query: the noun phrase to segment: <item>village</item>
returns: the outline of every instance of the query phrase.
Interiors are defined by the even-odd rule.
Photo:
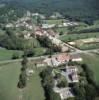
[[[29,57],[31,57],[30,60],[31,61],[35,58],[40,59],[40,61],[37,60],[34,65],[36,66],[36,69],[45,68],[51,68],[51,72],[50,72],[49,76],[51,76],[51,80],[49,77],[49,83],[46,82],[46,85],[50,84],[50,79],[53,84],[51,88],[54,93],[58,94],[61,99],[62,100],[75,100],[77,93],[76,95],[75,90],[76,92],[80,91],[80,84],[81,86],[83,85],[87,86],[89,83],[87,77],[87,71],[86,73],[83,65],[84,61],[84,59],[82,56],[82,54],[91,55],[90,51],[95,53],[99,53],[98,42],[99,44],[99,38],[95,35],[94,37],[88,36],[84,38],[79,39],[77,36],[79,35],[77,33],[76,35],[77,39],[74,40],[71,38],[72,36],[68,39],[70,41],[65,41],[60,38],[61,37],[69,34],[72,33],[73,30],[76,26],[77,28],[81,26],[86,27],[86,25],[76,21],[73,21],[65,19],[64,18],[61,14],[57,13],[56,14],[49,17],[50,19],[51,17],[51,22],[48,23],[49,19],[44,16],[44,15],[37,13],[32,13],[32,14],[28,11],[27,10],[27,14],[22,18],[12,23],[8,23],[6,26],[6,28],[14,28],[20,30],[21,27],[22,29],[23,30],[16,32],[16,36],[23,38],[25,40],[30,40],[34,39],[42,44],[43,43],[40,48],[44,46],[44,50],[42,51],[45,53],[38,56],[31,56],[32,54],[30,53]],[[35,70],[32,68],[27,68],[26,73],[27,71],[27,76],[30,77],[35,73]],[[65,28],[65,31],[56,31],[59,29],[63,29],[61,28]],[[76,85],[79,89],[76,91],[75,87]],[[37,19],[36,20],[35,22],[32,18],[32,17]],[[81,48],[85,45],[89,45],[87,46],[84,47],[86,48]],[[96,49],[95,47],[94,49],[94,44],[97,43],[97,45],[95,45]],[[41,86],[44,88],[45,88],[43,85]],[[66,30],[68,31],[66,34]],[[55,22],[55,23],[52,22],[56,21]],[[34,48],[36,48],[35,45]],[[28,80],[30,80],[29,77]],[[48,82],[47,78],[45,81],[47,80]]]

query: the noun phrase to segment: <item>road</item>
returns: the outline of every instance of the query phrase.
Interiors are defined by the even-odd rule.
[[[99,51],[99,49],[87,50],[81,50],[77,48],[70,45],[69,44],[62,41],[55,37],[53,37],[48,34],[47,35],[50,40],[56,40],[56,44],[55,42],[53,43],[57,45],[57,43],[61,43],[62,46],[70,48],[72,51],[70,54],[78,54],[82,53],[90,55],[89,54],[91,55],[92,53],[90,52],[95,52]],[[45,56],[33,57],[29,57],[28,60],[41,60],[42,58],[42,60],[47,58],[51,55],[43,55]],[[22,61],[22,59],[15,59],[17,60],[12,60],[0,61],[0,64],[6,63],[17,62]],[[58,53],[51,56],[56,56],[62,53]]]

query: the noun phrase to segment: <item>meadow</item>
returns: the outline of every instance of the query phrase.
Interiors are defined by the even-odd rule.
[[[80,39],[84,39],[93,37],[97,37],[98,39],[99,35],[99,32],[95,32],[93,33],[88,33],[74,34],[66,34],[59,37],[62,41],[67,42],[68,42]]]
[[[18,53],[19,57],[20,59],[23,54],[23,52],[21,51],[13,50],[9,50],[2,48],[0,48],[0,61],[7,60],[11,60],[14,53]]]
[[[0,65],[0,100],[44,100],[44,93],[43,89],[41,85],[41,80],[39,76],[39,71],[34,71],[33,75],[27,80],[27,84],[26,88],[22,89],[22,90],[18,88],[17,87],[18,80],[19,78],[21,65],[20,62],[13,63],[12,61],[12,63],[8,63]]]
[[[84,58],[84,63],[86,63],[93,72],[96,83],[99,85],[99,55],[94,54],[88,55],[82,54],[83,60]]]

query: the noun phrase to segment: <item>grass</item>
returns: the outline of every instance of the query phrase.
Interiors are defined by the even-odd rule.
[[[38,74],[39,73],[37,73],[33,74],[33,75],[28,82],[28,86],[27,87],[23,93],[23,100],[32,100],[30,99],[35,100],[44,100],[44,92],[42,87],[40,83],[40,79],[41,80]]]
[[[37,39],[33,38],[29,39],[25,41],[25,46],[28,48],[34,48],[35,47],[36,48],[41,47],[39,41]]]
[[[30,49],[31,48],[35,48],[33,49],[34,51],[34,56],[40,56],[44,54],[46,50],[45,48],[41,47],[38,41],[34,38],[33,39],[27,40],[26,39],[26,43],[24,43],[26,47]],[[13,50],[8,50],[4,48],[0,48],[0,61],[7,60],[13,59],[12,58],[13,54],[18,53],[19,54],[19,58],[21,58],[23,54],[23,51]]]
[[[59,33],[62,32],[63,32],[63,34],[68,32],[69,31],[67,27],[63,27],[59,28],[55,28],[54,30]]]
[[[9,50],[0,48],[0,61],[5,60],[10,60],[11,59],[13,54],[17,52],[18,52],[18,53],[20,57],[24,54],[23,53],[22,51],[13,50]]]
[[[46,49],[42,47],[38,48],[35,48],[34,50],[35,56],[39,56],[44,55],[44,54],[46,51]]]
[[[64,20],[65,22],[65,19],[51,19],[47,20],[43,20],[44,23],[51,24],[55,24],[59,25],[63,23]]]
[[[44,92],[42,86],[41,88],[41,84],[40,80],[41,82],[39,75],[39,71],[34,71],[33,75],[31,76],[27,82],[27,87],[22,90],[18,89],[17,86],[19,76],[20,72],[21,65],[18,61],[17,63],[12,63],[1,65],[0,66],[0,100],[44,100]],[[18,98],[23,97],[20,99]]]
[[[5,34],[5,31],[4,31],[0,29],[0,36]]]
[[[88,55],[82,54],[83,60],[84,58],[84,63],[86,63],[92,71],[93,71],[96,83],[99,85],[99,55],[94,54],[90,55]]]
[[[74,40],[83,39],[94,37],[99,37],[99,32],[94,32],[96,33],[88,33],[76,34],[67,34],[60,36],[60,39],[65,42],[74,41]]]
[[[17,86],[18,79],[20,72],[20,67],[21,67],[19,63],[11,63],[13,64],[9,64],[0,66],[0,100],[18,100],[19,92]]]
[[[76,47],[82,50],[88,50],[95,49],[99,49],[99,43],[92,43],[88,44],[78,45]]]

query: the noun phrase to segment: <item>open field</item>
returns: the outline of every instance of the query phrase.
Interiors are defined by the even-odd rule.
[[[84,58],[84,63],[86,63],[92,71],[93,71],[96,83],[99,84],[99,55],[94,54],[90,55],[86,55],[82,54],[83,60]]]
[[[41,88],[40,78],[38,74],[40,73],[38,71],[34,71],[33,75],[31,76],[27,82],[27,87],[22,90],[18,89],[17,86],[19,76],[20,72],[21,65],[18,61],[17,63],[12,63],[0,65],[0,100],[44,100],[44,94],[42,86]]]
[[[13,54],[16,53],[20,54],[19,55],[20,58],[23,54],[23,52],[21,51],[13,50],[9,50],[1,48],[0,49],[0,61],[3,60],[10,60],[11,59]]]
[[[88,44],[78,45],[76,47],[82,50],[88,50],[95,49],[99,49],[99,43],[92,43]]]
[[[94,32],[96,33],[87,33],[75,34],[67,34],[60,36],[60,39],[65,42],[74,41],[74,40],[83,39],[94,37],[99,37],[99,32]]]
[[[35,52],[34,56],[39,56],[44,55],[44,54],[46,51],[46,49],[42,47],[38,48],[35,48],[34,50],[34,54]]]
[[[75,46],[75,47],[80,49],[83,50],[97,49],[99,49],[99,38],[89,38],[85,39],[80,39],[70,42],[68,42],[69,44]]]
[[[65,19],[51,19],[47,20],[43,20],[44,23],[49,24],[54,24],[59,25],[63,23],[64,20],[65,22]]]
[[[55,28],[54,30],[59,33],[62,32],[63,32],[64,35],[65,33],[69,32],[68,28],[66,27],[61,27],[59,28]]]
[[[62,32],[63,32],[63,34],[67,33],[71,33],[71,32],[70,28],[65,26],[66,27],[63,27],[55,28],[55,31],[59,33]],[[73,26],[72,31],[77,31],[81,30],[81,29],[86,27],[87,25],[86,24],[81,22],[76,22],[80,25],[77,26]]]

